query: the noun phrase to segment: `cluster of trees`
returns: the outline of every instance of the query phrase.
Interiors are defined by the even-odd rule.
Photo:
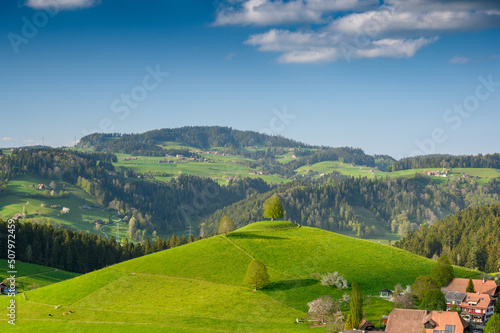
[[[375,165],[377,166],[380,171],[387,171],[388,168],[391,167],[394,162],[396,162],[396,160],[392,157],[388,155],[384,155],[375,154],[373,157],[375,161]]]
[[[0,181],[6,182],[28,173],[44,178],[64,180],[74,184],[79,176],[91,179],[108,179],[108,170],[114,170],[113,162],[117,162],[117,158],[114,154],[100,153],[84,153],[60,149],[25,148],[15,151],[0,160]]]
[[[493,180],[481,187],[474,180],[456,179],[440,185],[434,184],[431,177],[417,174],[413,177],[392,179],[343,178],[318,184],[311,184],[296,180],[274,189],[269,192],[253,196],[216,211],[212,216],[204,220],[200,227],[209,233],[215,232],[217,223],[223,216],[232,216],[236,226],[240,227],[260,219],[263,211],[262,207],[265,200],[276,194],[282,198],[285,219],[303,225],[318,227],[328,230],[354,230],[361,238],[373,235],[376,231],[363,225],[357,218],[356,207],[362,207],[370,211],[384,223],[387,230],[398,232],[403,236],[409,231],[417,229],[419,225],[432,224],[440,217],[475,205],[494,202],[500,199],[500,180]]]
[[[488,272],[497,272],[500,266],[500,203],[496,203],[467,209],[445,218],[429,226],[425,226],[416,231],[410,233],[394,245],[398,247],[429,258],[436,256],[446,256],[452,264]]]
[[[393,163],[392,167],[388,167],[386,171],[396,171],[409,169],[428,168],[493,168],[500,169],[500,153],[493,153],[495,154],[462,155],[458,156],[438,154],[427,155],[407,158],[402,159]]]
[[[349,296],[349,311],[346,318],[341,310],[340,302],[327,295],[323,295],[307,304],[309,308],[308,315],[313,318],[318,319],[324,324],[326,323],[329,332],[338,332],[345,329],[350,330],[358,328],[363,318],[363,311],[362,307],[363,303],[363,296],[360,288],[357,282],[353,280],[350,298]]]
[[[127,260],[188,243],[199,239],[192,236],[188,239],[184,235],[180,237],[174,235],[169,239],[162,239],[158,237],[151,243],[148,237],[143,244],[139,243],[134,244],[125,239],[123,246],[112,237],[107,239],[92,233],[76,232],[69,229],[57,228],[47,224],[36,224],[29,222],[18,222],[16,226],[16,260],[62,269],[73,272],[85,273]],[[0,234],[7,235],[8,226],[7,221],[0,220]],[[3,236],[0,240],[0,248],[7,248],[7,238]],[[1,251],[0,258],[7,259],[7,251]]]

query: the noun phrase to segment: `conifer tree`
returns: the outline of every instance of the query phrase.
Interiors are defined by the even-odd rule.
[[[349,314],[348,313],[345,325],[345,329],[347,330],[351,330],[353,329],[353,325],[351,315]]]
[[[353,328],[357,329],[363,317],[363,313],[362,306],[363,299],[361,290],[357,282],[353,280],[352,286],[351,297],[350,308],[350,312]]]
[[[476,292],[474,286],[473,282],[471,278],[469,278],[468,284],[466,288],[466,292],[469,293],[474,293]]]

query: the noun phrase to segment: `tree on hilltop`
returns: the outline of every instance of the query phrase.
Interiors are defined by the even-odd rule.
[[[263,217],[266,218],[271,218],[271,222],[272,221],[276,218],[283,218],[284,214],[284,212],[282,202],[279,196],[275,195],[266,200],[263,205],[264,209]]]
[[[228,216],[224,216],[220,221],[218,231],[219,235],[220,234],[224,233],[226,235],[231,232],[234,231],[235,227],[233,222]]]
[[[258,260],[254,259],[249,265],[247,269],[246,275],[244,281],[244,283],[249,285],[254,288],[254,291],[261,288],[266,285],[269,281],[269,277],[266,266]]]

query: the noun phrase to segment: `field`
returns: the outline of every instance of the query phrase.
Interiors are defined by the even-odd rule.
[[[259,171],[248,168],[239,162],[246,159],[235,156],[225,156],[203,153],[199,154],[211,162],[203,162],[180,160],[176,158],[169,158],[177,163],[158,163],[163,157],[149,157],[137,156],[137,160],[121,160],[131,155],[123,154],[117,154],[118,162],[113,164],[120,170],[126,168],[145,175],[151,174],[156,180],[167,181],[176,176],[183,174],[188,174],[212,178],[222,184],[225,184],[232,177],[259,177],[270,183],[280,183],[289,181],[277,175],[251,175],[250,173]]]
[[[103,208],[83,209],[79,207],[86,205],[91,206],[98,203],[93,198],[84,191],[73,185],[63,181],[54,180],[57,186],[55,192],[62,190],[69,193],[69,197],[44,197],[41,190],[35,189],[40,184],[49,185],[50,180],[38,178],[30,175],[27,175],[8,182],[8,194],[0,197],[0,217],[5,219],[10,218],[17,213],[22,213],[25,206],[29,218],[44,221],[50,220],[63,226],[80,231],[87,231],[102,235],[109,234],[117,238],[117,231],[116,224],[105,226],[99,231],[95,230],[94,223],[87,223],[100,219],[106,221],[110,218],[118,224],[118,220],[114,212]],[[119,223],[118,235],[120,239],[126,236],[126,231],[127,225]],[[62,213],[61,211],[64,206],[70,209],[69,213]]]
[[[17,261],[16,264],[17,275],[16,273],[16,281],[18,284],[18,291],[21,292],[43,287],[81,275],[79,274],[65,271],[44,266],[21,262]],[[7,260],[0,259],[0,282],[11,275],[6,272],[8,271]]]
[[[450,171],[452,177],[460,177],[464,174],[467,174],[477,178],[478,184],[483,185],[491,179],[500,178],[500,170],[489,168],[452,168],[454,169],[433,168],[411,169],[392,172],[384,172],[380,171],[376,168],[348,164],[337,161],[324,161],[311,165],[306,165],[295,170],[297,174],[306,174],[309,172],[316,172],[316,177],[320,174],[327,174],[336,171],[346,176],[374,178],[379,177],[389,177],[393,178],[402,177],[411,177],[418,173],[423,173],[426,171],[439,171],[441,172]],[[449,178],[435,176],[431,176],[437,184],[444,182]]]
[[[336,298],[347,292],[322,286],[310,274],[338,271],[350,281],[358,280],[364,295],[377,295],[380,289],[393,288],[396,283],[411,284],[418,275],[429,273],[435,262],[392,247],[351,238],[314,228],[301,227],[286,221],[252,223],[227,236],[217,236],[118,264],[65,281],[19,295],[16,299],[18,312],[16,329],[23,331],[49,332],[64,331],[87,332],[91,331],[130,332],[142,331],[155,332],[322,332],[325,328],[310,328],[305,324],[294,324],[295,319],[306,317],[307,303],[321,295],[329,294]],[[254,257],[267,265],[271,283],[265,288],[256,292],[242,283],[247,267]],[[374,296],[366,297],[364,310],[368,319],[375,323],[392,309],[391,303]],[[479,273],[461,268],[454,268],[458,277],[479,276]],[[0,308],[5,308],[8,300],[0,298]],[[1,321],[0,330],[6,330],[7,321]],[[61,305],[61,309],[53,309],[57,305]]]

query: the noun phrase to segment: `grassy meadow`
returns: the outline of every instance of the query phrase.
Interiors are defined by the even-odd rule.
[[[392,310],[392,303],[374,296],[383,288],[393,288],[396,283],[411,284],[418,275],[429,273],[436,262],[389,246],[351,238],[315,228],[303,227],[284,221],[254,223],[225,236],[217,236],[118,264],[16,296],[18,312],[16,330],[43,332],[69,331],[90,332],[98,329],[113,332],[135,332],[139,331],[158,332],[323,332],[325,328],[311,328],[306,324],[296,324],[294,319],[306,317],[307,303],[319,296],[327,294],[339,299],[347,290],[343,291],[322,286],[311,274],[338,271],[350,281],[358,281],[365,296],[364,311],[368,320],[378,324],[381,316]],[[271,283],[263,289],[255,292],[242,282],[247,268],[253,257],[267,265]],[[478,272],[456,267],[457,277],[479,276]],[[0,296],[0,307],[5,308],[8,299]],[[7,329],[7,321],[1,321],[0,330]]]
[[[18,291],[22,292],[46,286],[81,275],[78,273],[69,272],[45,266],[44,266],[16,261],[16,269],[18,273],[16,275],[16,281],[18,284]],[[9,277],[11,275],[6,272],[9,271],[7,260],[0,259],[0,282]]]

